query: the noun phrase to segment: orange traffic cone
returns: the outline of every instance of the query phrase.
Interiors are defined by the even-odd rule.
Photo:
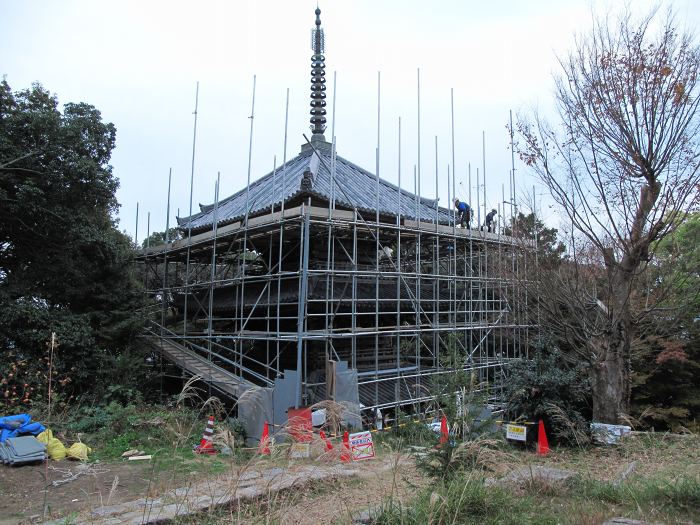
[[[442,444],[447,443],[449,439],[448,427],[447,422],[446,416],[443,416],[441,421],[440,438],[439,443]]]
[[[351,462],[351,456],[349,442],[349,434],[346,430],[343,436],[342,451],[340,456],[341,462]]]
[[[539,420],[538,434],[537,455],[543,456],[549,453],[550,449],[548,444],[548,440],[546,434],[544,424],[542,419]]]
[[[330,441],[326,436],[323,430],[322,429],[319,433],[320,438],[324,441],[325,445],[326,451],[329,451],[333,449],[333,447]]]
[[[199,445],[195,449],[195,453],[202,454],[216,454],[216,451],[213,446],[212,439],[214,427],[214,416],[209,416],[202,438]]]
[[[269,426],[267,421],[265,421],[263,427],[262,435],[260,440],[259,453],[263,455],[270,455],[269,440],[270,442],[269,433]]]

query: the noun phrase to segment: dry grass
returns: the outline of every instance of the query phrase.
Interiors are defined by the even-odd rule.
[[[458,444],[453,455],[456,461],[466,465],[471,469],[479,469],[489,471],[495,471],[501,465],[512,462],[514,458],[512,454],[502,449],[502,441],[490,438],[478,438],[473,440],[463,442]]]
[[[449,516],[455,504],[450,498],[456,497],[457,509],[467,500],[493,510],[517,497],[532,502],[533,506],[561,506],[561,523],[571,522],[566,516],[576,516],[578,523],[602,523],[628,486],[636,486],[643,480],[661,480],[671,486],[678,480],[694,479],[700,481],[700,440],[699,436],[655,435],[640,434],[631,436],[615,447],[586,447],[583,438],[577,448],[554,448],[547,457],[538,457],[531,451],[507,446],[498,438],[482,438],[456,444],[451,458],[469,478],[470,490],[457,486],[448,491],[440,481],[430,480],[418,471],[412,459],[401,450],[382,445],[378,449],[378,459],[346,465],[359,471],[356,478],[337,477],[320,482],[302,483],[290,489],[276,491],[271,485],[256,499],[179,519],[178,523],[291,523],[298,525],[321,523],[350,523],[352,514],[369,507],[401,508],[405,510],[421,504],[416,494],[432,491],[425,503],[429,516]],[[304,467],[326,468],[330,465],[341,465],[339,439],[335,438],[330,452],[317,434],[310,434],[311,459],[292,460],[288,457],[289,445],[271,441],[271,456],[253,454],[209,457],[193,456],[182,459],[182,448],[200,439],[203,425],[201,416],[214,414],[219,421],[224,410],[217,398],[204,398],[194,385],[198,378],[191,378],[176,401],[180,404],[198,403],[200,417],[179,418],[177,409],[164,417],[162,428],[173,436],[171,449],[162,452],[165,458],[177,458],[172,461],[153,461],[148,477],[149,484],[142,494],[150,499],[160,497],[176,488],[184,489],[184,494],[170,500],[186,507],[201,496],[233,497],[242,489],[251,485],[251,478],[259,479],[262,472],[278,467],[292,473]],[[603,502],[596,505],[587,500],[578,500],[559,485],[537,480],[494,498],[478,486],[488,470],[502,477],[516,468],[539,465],[576,471],[592,498]],[[311,408],[326,410],[328,434],[339,434],[343,417],[349,407],[324,401]],[[215,431],[214,442],[238,452],[243,446],[224,425],[218,425]],[[100,498],[106,505],[113,501],[120,481],[112,475]],[[616,483],[633,462],[636,468],[624,483]],[[198,473],[191,476],[183,475],[184,464],[195,467]],[[642,486],[633,494],[654,494],[653,489]],[[658,516],[668,517],[668,509],[663,509]],[[290,428],[284,427],[281,432],[288,435]],[[216,475],[211,468],[218,464]],[[535,514],[530,522],[537,522]]]
[[[690,523],[700,520],[700,436],[638,435],[630,437],[621,446],[556,449],[546,457],[538,457],[530,450],[513,450],[508,462],[494,462],[499,478],[524,467],[539,465],[573,471],[577,476],[564,482],[532,475],[531,479],[520,477],[518,483],[485,485],[483,481],[484,471],[478,468],[459,473],[454,477],[438,480],[404,507],[386,506],[380,522],[389,524],[458,523],[489,523],[599,524],[617,515],[649,522]],[[631,464],[639,465],[630,475],[623,479]]]
[[[566,429],[566,433],[575,441],[578,447],[583,447],[588,446],[591,442],[591,438],[586,428],[582,428],[581,426],[570,419],[565,411],[556,405],[547,402],[544,406],[547,412],[555,423]]]
[[[348,403],[332,401],[333,400],[325,400],[314,404],[309,408],[313,411],[325,409],[326,415],[326,422],[323,429],[328,433],[335,435],[341,432],[344,416],[359,420],[360,416],[355,407]]]
[[[380,446],[378,459],[350,464],[346,468],[359,470],[355,478],[337,477],[318,482],[304,483],[302,479],[293,488],[279,491],[268,485],[259,498],[182,518],[177,523],[203,523],[213,525],[228,523],[293,523],[297,525],[321,523],[349,523],[353,514],[364,509],[377,507],[409,509],[422,505],[425,512],[437,519],[448,517],[466,502],[502,517],[508,514],[500,508],[510,505],[522,514],[524,522],[538,523],[537,512],[550,512],[557,520],[543,523],[600,523],[610,516],[613,508],[619,508],[630,516],[666,519],[675,507],[666,505],[652,511],[644,502],[644,497],[663,498],[664,483],[673,488],[674,481],[700,475],[700,440],[697,436],[647,435],[642,434],[630,437],[617,447],[554,449],[547,457],[538,457],[532,451],[506,447],[496,438],[457,444],[454,459],[470,466],[460,479],[469,477],[469,487],[457,485],[447,489],[445,484],[427,478],[417,470],[411,458],[399,450]],[[196,457],[191,459],[203,467],[214,462],[224,463],[224,470],[215,476],[204,474],[187,478],[164,479],[155,476],[148,493],[149,498],[161,496],[177,486],[187,489],[184,495],[168,501],[186,507],[202,495],[233,496],[251,483],[250,477],[272,468],[282,468],[291,474],[313,465],[320,469],[340,464],[336,446],[333,453],[327,453],[323,442],[315,435],[311,442],[312,458],[304,460],[289,460],[285,445],[273,444],[271,457],[254,456]],[[579,485],[563,485],[534,479],[506,492],[501,489],[479,488],[486,470],[493,470],[498,477],[529,464],[576,470],[584,499],[575,495]],[[621,487],[613,483],[633,461],[637,468]],[[223,443],[231,439],[224,430],[217,430],[216,436]],[[631,497],[640,499],[639,510],[630,506]],[[426,491],[435,495],[425,501],[420,499]],[[108,486],[103,499],[110,499]],[[170,468],[177,470],[180,465],[173,464]],[[491,490],[502,491],[492,495]],[[418,523],[410,520],[400,523]]]
[[[534,479],[489,503],[493,508],[519,501],[532,503],[532,510],[522,510],[525,522],[538,522],[537,514],[542,508],[551,510],[554,522],[600,524],[614,513],[640,517],[658,517],[673,523],[673,505],[656,508],[653,498],[665,498],[658,490],[688,478],[700,479],[700,438],[642,434],[629,437],[620,446],[555,449],[546,457],[539,457],[529,450],[503,449],[501,441],[485,439],[457,444],[455,461],[465,461],[472,465],[471,482],[476,483],[487,469],[497,472],[499,476],[526,465],[536,465],[573,470],[583,485],[581,498],[572,497],[578,486]],[[356,479],[333,479],[278,493],[270,493],[253,503],[211,514],[207,518],[211,524],[230,523],[233,518],[241,523],[294,523],[298,525],[321,523],[350,523],[350,517],[357,511],[382,505],[388,508],[411,508],[417,493],[428,488],[432,493],[433,516],[448,516],[450,511],[449,494],[439,493],[427,487],[432,483],[418,471],[412,461],[399,451],[383,449],[380,455],[383,460],[352,465],[365,468]],[[621,475],[633,461],[636,469],[624,483],[632,489],[616,488]],[[467,494],[461,489],[459,498],[486,497],[483,493]],[[643,500],[647,493],[653,502],[648,506]],[[319,455],[315,461],[333,460]],[[685,509],[680,515],[687,516],[690,511]]]
[[[640,434],[626,437],[619,446],[605,446],[582,448],[553,448],[549,455],[541,457],[526,451],[516,453],[518,465],[542,465],[573,470],[588,478],[603,481],[616,481],[632,461],[637,462],[634,475],[639,477],[692,475],[700,476],[700,436],[680,437],[676,435],[658,433],[653,435]]]
[[[362,462],[348,467],[359,470],[357,477],[339,477],[298,485],[291,489],[282,491],[268,491],[261,497],[244,503],[214,510],[209,513],[179,518],[176,523],[183,524],[206,523],[210,524],[239,523],[253,524],[264,523],[292,523],[296,525],[313,525],[321,523],[352,523],[352,516],[365,509],[378,506],[388,500],[396,502],[409,502],[418,489],[425,486],[427,482],[416,470],[411,461],[401,454],[392,454],[380,460]],[[288,468],[293,472],[295,464],[290,464]]]

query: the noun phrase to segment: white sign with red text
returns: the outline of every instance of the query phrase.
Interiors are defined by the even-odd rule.
[[[349,443],[351,451],[352,460],[356,461],[375,458],[375,452],[373,444],[371,432],[367,431],[368,432],[360,432],[349,435]]]

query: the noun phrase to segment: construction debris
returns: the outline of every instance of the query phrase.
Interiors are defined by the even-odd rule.
[[[137,456],[145,454],[144,453],[144,451],[140,451],[139,449],[131,449],[126,451],[121,454],[121,457],[125,458],[129,458],[133,456]]]
[[[73,481],[81,476],[102,474],[109,472],[109,469],[95,465],[93,465],[82,463],[73,469],[69,468],[61,468],[50,466],[48,468],[62,475],[62,479],[52,481],[52,486],[56,487]]]

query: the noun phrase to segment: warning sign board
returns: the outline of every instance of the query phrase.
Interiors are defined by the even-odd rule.
[[[375,458],[375,452],[373,444],[371,432],[360,432],[349,435],[349,442],[352,458],[355,461]]]
[[[523,425],[516,425],[508,424],[506,427],[506,438],[511,440],[520,441],[526,441],[527,427]]]
[[[310,443],[296,443],[292,443],[290,450],[290,458],[295,459],[310,458]]]

